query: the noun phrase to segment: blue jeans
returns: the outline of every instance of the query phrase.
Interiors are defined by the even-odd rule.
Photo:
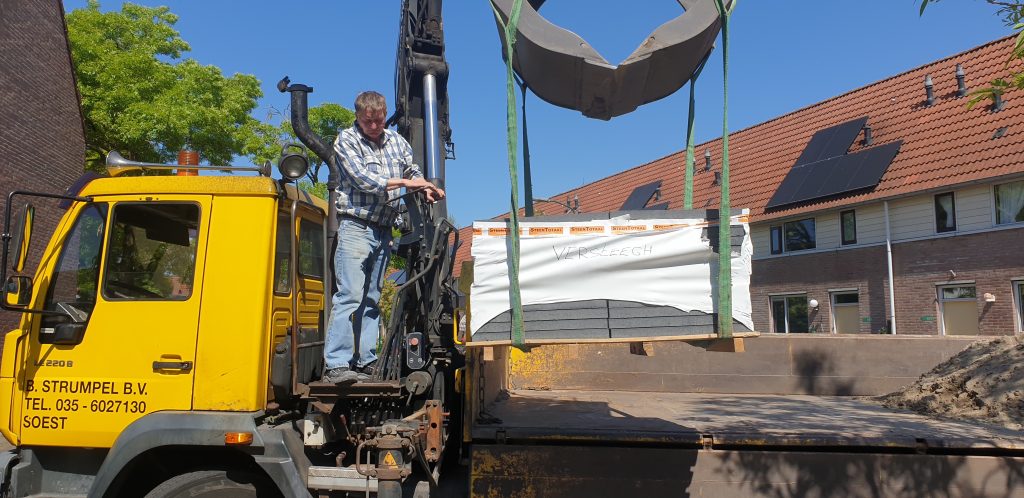
[[[334,261],[338,287],[332,299],[332,307],[328,321],[324,355],[327,369],[342,367],[362,367],[376,360],[376,348],[379,331],[380,310],[377,303],[380,298],[382,281],[390,256],[392,235],[389,229],[363,223],[349,219],[340,219],[338,231],[338,244]]]

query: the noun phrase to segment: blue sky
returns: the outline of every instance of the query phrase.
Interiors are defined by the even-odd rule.
[[[740,0],[730,25],[729,124],[733,132],[1012,33],[982,0],[940,1],[919,17],[919,0]],[[261,79],[264,95],[255,114],[259,119],[280,120],[289,100],[274,87],[282,76],[314,87],[310,105],[330,101],[350,107],[357,92],[374,88],[393,100],[394,62],[400,0],[245,1],[138,0],[143,5],[168,5],[180,18],[176,27],[193,48],[186,56],[220,67],[226,74],[249,73]],[[501,214],[509,209],[509,183],[506,154],[505,73],[491,8],[486,0],[447,0],[444,13],[449,73],[450,112],[457,159],[446,164],[450,212],[460,225]],[[678,93],[606,122],[583,117],[580,113],[552,106],[531,95],[526,99],[535,197],[545,198],[684,149],[688,92],[685,86]],[[540,12],[551,21],[578,33],[613,64],[623,60],[653,29],[681,12],[675,0],[590,1],[584,0],[548,0]],[[697,83],[697,143],[719,137],[722,127],[722,58],[718,47]],[[85,6],[85,0],[64,0],[66,11]],[[120,2],[102,1],[103,10],[120,9]]]

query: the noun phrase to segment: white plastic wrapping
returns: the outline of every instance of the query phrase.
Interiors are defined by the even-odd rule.
[[[713,289],[718,257],[701,235],[708,222],[701,219],[669,219],[639,220],[608,219],[583,222],[522,223],[520,243],[520,287],[523,306],[600,299],[630,301],[653,305],[671,306],[682,311],[714,312]],[[474,279],[471,291],[471,334],[500,314],[510,309],[506,224],[499,222],[475,222],[473,243]],[[733,319],[753,330],[749,289],[752,248],[747,228],[740,254],[732,254]],[[733,217],[733,225],[741,224],[746,230],[745,217]]]

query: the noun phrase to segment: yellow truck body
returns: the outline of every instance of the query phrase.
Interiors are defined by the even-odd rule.
[[[283,340],[292,321],[292,302],[298,303],[300,327],[319,327],[324,296],[323,229],[327,203],[291,187],[282,190],[276,181],[262,177],[143,177],[93,179],[79,194],[92,202],[72,202],[47,246],[34,279],[30,309],[55,309],[61,296],[72,300],[89,315],[79,345],[51,344],[46,338],[54,324],[54,316],[25,313],[18,328],[6,334],[0,372],[0,401],[8,415],[0,425],[4,437],[14,445],[109,448],[128,425],[148,413],[171,410],[252,412],[264,409],[274,393],[267,387],[273,346]],[[299,285],[291,285],[286,257],[291,244],[288,234],[291,201],[298,201],[296,231],[290,236],[317,243],[300,244]]]

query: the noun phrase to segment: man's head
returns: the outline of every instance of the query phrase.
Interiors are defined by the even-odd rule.
[[[374,91],[367,91],[359,94],[356,98],[355,102],[356,120],[359,127],[366,136],[375,141],[378,141],[385,127],[385,122],[387,111],[386,101],[384,96]]]

